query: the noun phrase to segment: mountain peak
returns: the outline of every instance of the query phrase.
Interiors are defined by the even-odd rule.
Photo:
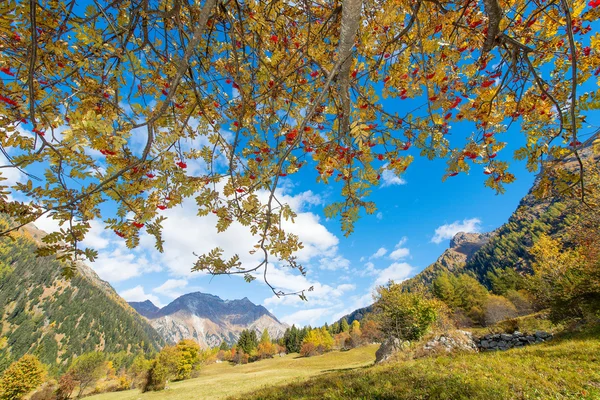
[[[164,337],[167,342],[175,343],[182,339],[194,339],[202,346],[212,347],[217,346],[224,341],[230,344],[235,342],[243,329],[255,330],[259,335],[266,328],[272,338],[277,338],[282,336],[288,326],[283,324],[263,306],[254,304],[251,300],[246,297],[238,300],[224,300],[215,295],[199,292],[194,292],[180,296],[161,309],[155,308],[150,301],[130,303],[132,307],[148,319],[153,327]]]
[[[461,232],[457,232],[451,240],[449,245],[449,249],[459,253],[463,254],[469,258],[480,248],[489,241],[489,240],[494,234],[494,232],[483,233],[471,232],[473,233]]]

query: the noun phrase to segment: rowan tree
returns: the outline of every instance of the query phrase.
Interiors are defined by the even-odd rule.
[[[593,33],[600,14],[599,1],[521,0],[426,1],[320,0],[310,2],[248,1],[116,0],[79,3],[73,0],[6,0],[0,6],[0,146],[6,160],[2,173],[14,168],[24,175],[25,181],[0,188],[0,211],[12,217],[14,223],[3,235],[45,214],[63,223],[61,231],[46,236],[40,254],[57,254],[71,266],[80,258],[95,259],[96,251],[79,247],[93,219],[100,219],[132,248],[138,245],[141,229],[155,237],[157,250],[162,251],[162,211],[180,205],[187,197],[196,199],[199,217],[215,213],[219,232],[238,222],[254,233],[262,261],[256,265],[241,266],[237,255],[226,259],[221,248],[199,256],[193,269],[217,274],[242,273],[249,280],[275,260],[303,271],[293,254],[302,246],[297,236],[282,231],[281,222],[294,219],[294,211],[276,196],[281,180],[310,168],[317,181],[340,188],[341,200],[326,207],[327,217],[339,216],[343,231],[349,235],[361,213],[373,214],[377,207],[367,198],[385,170],[401,176],[416,155],[448,160],[446,178],[471,171],[483,174],[485,185],[499,192],[515,178],[508,168],[505,133],[512,126],[526,136],[525,145],[514,153],[533,171],[546,160],[538,192],[571,192],[585,201],[585,176],[579,150],[598,139],[598,131],[587,124],[588,109],[599,109],[600,37]],[[578,159],[578,169],[563,168],[566,158]],[[401,114],[395,111],[402,102],[411,102]]]

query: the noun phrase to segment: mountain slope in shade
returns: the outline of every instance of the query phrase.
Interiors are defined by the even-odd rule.
[[[83,264],[78,265],[78,273],[70,280],[63,279],[61,264],[51,257],[36,257],[35,250],[46,233],[29,224],[14,235],[15,241],[8,238],[0,240],[0,371],[12,361],[27,353],[34,353],[46,364],[63,367],[74,357],[88,351],[120,352],[153,352],[165,344],[160,335],[123,300],[108,283],[100,279],[92,269]],[[6,221],[0,219],[0,224],[7,225]]]
[[[129,305],[138,312],[142,316],[147,318],[151,318],[161,309],[156,306],[149,300],[141,302],[129,302]]]
[[[272,339],[282,337],[288,325],[282,323],[263,306],[254,304],[247,298],[239,300],[223,300],[216,296],[198,292],[182,295],[160,310],[149,301],[129,303],[132,307],[149,320],[150,323],[165,340],[170,343],[175,343],[182,339],[194,339],[203,347],[213,347],[218,346],[224,341],[229,344],[236,342],[242,330],[247,329],[256,331],[259,337],[263,330],[267,329]]]
[[[339,324],[341,324],[343,319],[346,319],[347,323],[351,325],[353,321],[358,320],[356,321],[361,321],[368,313],[372,312],[373,308],[373,306],[371,305],[366,307],[357,309],[350,313],[344,316],[337,321],[335,321]]]

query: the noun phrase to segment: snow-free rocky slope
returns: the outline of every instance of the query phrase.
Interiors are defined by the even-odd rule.
[[[143,302],[134,302],[128,303],[148,320],[160,335],[169,343],[175,343],[182,339],[194,339],[203,347],[213,347],[218,346],[224,341],[229,344],[236,342],[242,330],[247,329],[256,331],[259,337],[266,327],[272,339],[282,337],[288,325],[282,323],[264,307],[260,305],[256,305],[246,298],[239,300],[222,300],[218,296],[197,292],[181,296],[166,306],[160,309],[148,300]]]

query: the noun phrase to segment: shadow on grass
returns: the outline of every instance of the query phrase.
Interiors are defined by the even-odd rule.
[[[328,373],[356,371],[361,370],[368,369],[374,366],[374,364],[369,364],[369,365],[353,367],[346,368],[330,369],[324,370],[321,372],[325,373]]]

